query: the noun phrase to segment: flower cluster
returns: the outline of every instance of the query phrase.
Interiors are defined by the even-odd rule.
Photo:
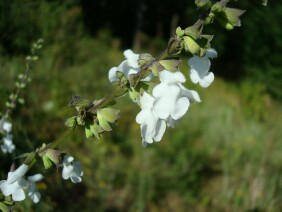
[[[14,151],[15,147],[15,145],[13,143],[13,135],[11,133],[12,128],[12,124],[9,122],[5,120],[0,120],[0,132],[4,135],[2,139],[3,143],[2,145],[1,143],[1,149],[3,153],[12,153]]]
[[[184,75],[180,70],[174,72],[169,70],[164,69],[158,73],[160,83],[153,88],[152,91],[144,91],[139,93],[139,103],[141,110],[136,117],[136,122],[140,124],[142,140],[142,144],[146,144],[161,140],[167,127],[174,127],[177,123],[186,113],[191,103],[201,101],[199,95],[196,91],[187,89],[183,84],[187,81]],[[214,74],[209,71],[211,63],[209,58],[213,58],[217,56],[216,50],[207,48],[206,53],[203,57],[194,56],[187,61],[190,67],[190,78],[193,83],[199,83],[201,87],[206,88],[214,81]],[[117,73],[121,72],[125,77],[129,78],[131,74],[136,74],[140,71],[140,67],[138,65],[139,55],[134,53],[130,50],[126,50],[124,53],[126,60],[121,63],[118,67],[113,67],[109,72],[109,81],[112,82],[118,81]],[[152,78],[152,74],[151,74],[143,80],[149,82]]]

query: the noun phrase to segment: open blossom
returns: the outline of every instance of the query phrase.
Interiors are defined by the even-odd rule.
[[[4,120],[0,120],[1,126],[0,125],[0,130],[4,132],[5,134],[6,135],[2,138],[2,142],[3,142],[0,146],[3,153],[10,153],[14,151],[15,147],[15,145],[13,143],[13,137],[11,133],[12,125],[10,122]]]
[[[186,80],[185,76],[179,71],[174,73],[164,70],[158,74],[159,75],[161,83],[154,88],[152,96],[144,92],[140,98],[140,102],[141,110],[138,114],[136,118],[136,122],[140,124],[141,132],[142,139],[143,143],[151,143],[154,141],[160,141],[166,129],[166,125],[169,127],[174,127],[177,122],[180,118],[184,116],[188,109],[191,102],[200,102],[200,98],[197,92],[189,90],[182,85]]]
[[[116,75],[118,70],[120,72],[126,77],[127,77],[131,74],[137,74],[140,70],[140,68],[138,64],[139,55],[134,53],[132,50],[129,49],[123,52],[126,58],[118,67],[114,67],[109,70],[109,75],[108,73],[109,80],[110,82],[114,82],[119,80]],[[150,75],[145,78],[140,81],[149,81],[152,79],[152,75]]]
[[[205,56],[202,57],[194,56],[188,60],[188,63],[191,69],[190,70],[190,77],[192,82],[196,84],[197,83],[199,83],[201,87],[205,88],[209,86],[214,80],[214,75],[211,71],[210,73],[209,71],[211,64],[210,59],[208,58],[213,58],[217,57],[217,52],[213,49],[207,49],[206,52]]]
[[[40,201],[41,195],[37,190],[36,187],[36,182],[37,182],[43,179],[43,175],[41,174],[36,174],[32,176],[29,176],[27,179],[29,183],[28,191],[28,195],[32,200],[34,203],[38,203]]]
[[[3,138],[3,144],[1,145],[1,149],[3,153],[12,153],[14,151],[15,147],[14,143],[13,145],[13,139],[12,141],[13,136],[11,134],[7,134],[9,135],[5,135],[7,136]]]
[[[170,72],[164,69],[159,75],[161,83],[153,89],[153,95],[156,99],[154,103],[154,109],[158,117],[165,120],[170,127],[174,127],[176,121],[183,117],[188,110],[190,102],[200,102],[200,98],[197,92],[189,90],[182,85],[186,80],[185,76],[179,71],[174,73]]]
[[[15,170],[16,171],[10,172],[9,171],[8,176],[7,180],[4,180],[0,181],[0,188],[3,194],[6,196],[12,195],[13,202],[14,201],[21,201],[25,199],[25,196],[24,189],[28,188],[29,184],[23,177],[26,173],[28,169],[28,166],[24,164],[22,164],[22,165]]]
[[[153,105],[155,98],[145,92],[144,92],[142,96],[140,98],[140,105],[142,110],[140,111],[136,117],[136,122],[140,124],[142,140],[143,144],[147,143],[151,143],[154,141],[160,141],[165,131],[166,127],[165,121],[159,118],[154,111]]]
[[[74,159],[72,156],[68,156],[66,155],[63,160],[63,165],[62,178],[66,180],[70,178],[73,183],[78,183],[82,181],[81,176],[83,176],[83,173],[81,165],[79,161],[74,161]]]

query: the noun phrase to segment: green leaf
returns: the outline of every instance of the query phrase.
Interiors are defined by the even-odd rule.
[[[10,208],[2,202],[0,202],[0,210],[3,212],[9,212],[10,210]]]

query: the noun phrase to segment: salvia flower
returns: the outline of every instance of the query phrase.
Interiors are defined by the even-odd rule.
[[[28,170],[28,166],[24,164],[22,164],[22,165],[15,170],[16,171],[10,172],[9,171],[8,176],[7,180],[4,180],[0,181],[0,188],[3,194],[6,196],[12,195],[13,202],[14,201],[21,201],[25,199],[25,196],[24,189],[28,188],[29,184],[23,177],[26,173]]]
[[[169,127],[174,127],[179,119],[183,117],[188,110],[189,106],[191,102],[200,102],[200,98],[197,92],[189,90],[182,85],[186,80],[185,76],[179,71],[173,73],[164,69],[159,75],[161,83],[154,87],[152,96],[144,92],[140,98],[140,102],[141,112],[139,112],[136,118],[136,122],[140,124],[142,140],[143,144],[146,143],[151,143],[154,141],[160,141],[166,129],[166,125]]]
[[[136,117],[136,122],[140,124],[142,140],[142,142],[145,146],[146,143],[151,143],[154,141],[160,141],[165,131],[166,127],[165,121],[159,118],[156,114],[154,110],[153,105],[155,100],[156,99],[147,93],[145,91],[142,96],[140,98],[140,105],[142,110],[140,111]]]
[[[117,76],[117,72],[121,72],[125,77],[127,77],[132,74],[137,74],[140,70],[140,68],[138,64],[139,54],[135,54],[132,50],[128,49],[129,50],[124,51],[124,55],[126,58],[118,67],[114,67],[109,70],[109,72],[108,77],[110,82],[120,81],[119,80]],[[140,81],[149,81],[152,79],[152,75],[150,75],[145,78]]]
[[[78,183],[82,181],[81,177],[83,176],[83,172],[82,167],[79,161],[74,161],[74,159],[72,156],[68,156],[66,155],[63,160],[63,164],[62,177],[66,180],[70,178],[73,183]]]
[[[38,203],[40,201],[41,195],[37,190],[36,187],[36,182],[37,182],[43,179],[43,175],[41,174],[36,174],[32,176],[29,176],[27,179],[29,183],[28,191],[28,195],[32,200],[34,203]]]
[[[156,86],[153,90],[153,95],[156,99],[154,103],[154,109],[158,117],[167,121],[168,126],[174,127],[173,122],[178,120],[183,117],[188,110],[190,102],[200,102],[200,97],[196,91],[191,91],[186,88],[182,85],[186,80],[185,76],[179,71],[173,73],[164,69],[159,75],[161,83]]]
[[[214,75],[211,71],[210,73],[209,71],[211,64],[210,59],[208,58],[213,58],[217,57],[217,53],[216,50],[212,49],[207,49],[206,52],[205,56],[202,57],[194,56],[188,60],[188,63],[190,67],[190,77],[192,82],[196,84],[199,83],[201,87],[205,88],[209,86],[214,80]]]

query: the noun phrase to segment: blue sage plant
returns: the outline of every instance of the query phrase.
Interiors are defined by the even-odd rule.
[[[140,126],[141,141],[144,146],[161,141],[166,129],[176,127],[181,118],[186,114],[193,103],[200,103],[201,99],[199,93],[184,86],[187,80],[185,76],[188,72],[192,83],[197,84],[202,88],[208,88],[213,82],[215,77],[211,67],[211,61],[218,56],[216,51],[212,46],[213,36],[204,31],[205,26],[217,22],[229,31],[241,25],[241,15],[246,11],[229,7],[230,0],[223,0],[213,3],[209,0],[195,0],[195,4],[201,13],[198,20],[192,25],[185,28],[177,27],[175,35],[170,38],[166,48],[159,56],[155,57],[148,53],[135,53],[129,49],[124,52],[124,61],[109,70],[108,78],[112,88],[108,95],[100,99],[92,100],[85,99],[79,96],[73,96],[68,105],[73,109],[74,115],[66,120],[65,124],[67,128],[55,141],[43,144],[32,152],[23,154],[16,158],[24,160],[17,166],[13,163],[6,179],[0,181],[0,209],[8,212],[15,202],[25,200],[27,195],[35,204],[40,201],[41,195],[36,188],[36,183],[44,178],[42,174],[36,174],[32,176],[26,176],[34,164],[42,160],[46,170],[54,166],[62,170],[62,178],[77,183],[82,182],[83,171],[81,163],[69,154],[58,148],[59,144],[71,133],[77,128],[84,128],[86,137],[90,138],[94,137],[98,139],[107,131],[112,131],[112,127],[117,121],[119,117],[119,110],[114,107],[118,98],[128,97],[140,108],[140,112],[136,115],[136,121]],[[39,39],[32,47],[31,55],[26,58],[26,70],[24,74],[19,75],[19,79],[16,83],[16,91],[10,95],[10,99],[6,102],[7,110],[0,117],[0,144],[2,152],[6,154],[13,152],[17,145],[13,140],[12,132],[12,111],[18,103],[25,103],[20,96],[20,91],[25,88],[30,80],[28,74],[32,63],[38,59],[37,51],[42,47],[43,40]],[[185,52],[191,56],[187,61],[180,61],[180,55]],[[190,70],[180,70],[181,62],[188,63]],[[266,1],[261,2],[266,5]]]

